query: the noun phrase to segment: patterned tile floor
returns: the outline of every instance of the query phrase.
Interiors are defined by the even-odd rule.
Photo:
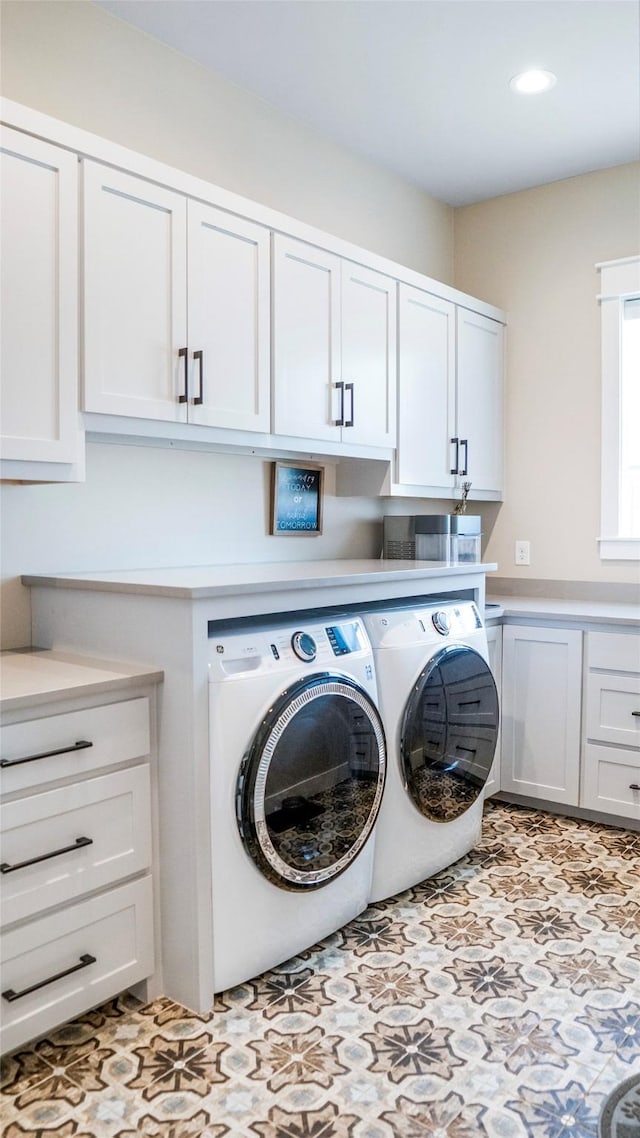
[[[452,868],[387,902],[374,905],[349,926],[277,969],[218,998],[213,1016],[197,1016],[163,998],[145,1007],[126,996],[94,1011],[4,1061],[2,1138],[135,1138],[191,1138],[597,1138],[597,1118],[607,1093],[640,1068],[640,834],[509,806],[489,804],[481,844]]]

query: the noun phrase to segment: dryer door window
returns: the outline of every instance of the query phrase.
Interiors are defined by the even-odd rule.
[[[468,646],[450,645],[437,652],[418,677],[407,705],[401,731],[401,760],[406,787],[415,804],[424,816],[435,822],[449,822],[464,813],[480,795],[489,774],[496,747],[499,717],[497,690],[491,671],[481,655]]]
[[[380,717],[368,694],[349,678],[328,673],[311,676],[284,692],[263,721],[243,762],[237,786],[236,805],[238,824],[246,849],[266,877],[283,888],[304,889],[322,886],[344,871],[359,854],[370,834],[379,810],[386,771],[385,741]]]

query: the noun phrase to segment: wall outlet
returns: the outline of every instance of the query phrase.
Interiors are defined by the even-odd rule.
[[[516,540],[515,545],[515,565],[530,565],[530,542],[525,540]]]

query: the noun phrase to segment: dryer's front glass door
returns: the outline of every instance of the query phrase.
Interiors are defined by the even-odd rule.
[[[401,732],[401,761],[407,789],[417,807],[426,818],[439,822],[449,822],[464,813],[480,795],[489,774],[496,747],[499,717],[496,685],[488,665],[480,654],[468,646],[452,645],[444,648],[431,659],[416,681],[406,709]]]
[[[352,680],[327,673],[309,677],[282,694],[261,725],[240,773],[236,801],[238,824],[247,850],[266,877],[285,888],[301,889],[323,885],[343,871],[359,853],[370,834],[380,806],[386,768],[384,736],[379,714],[366,692]]]

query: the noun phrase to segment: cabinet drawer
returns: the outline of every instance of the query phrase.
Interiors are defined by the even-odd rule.
[[[640,755],[636,752],[591,744],[587,744],[584,751],[584,768],[581,806],[640,821]]]
[[[96,769],[146,755],[150,749],[150,728],[149,701],[146,696],[98,706],[3,726],[0,732],[2,794],[16,791],[72,775],[79,776]]]
[[[640,676],[624,676],[593,672],[589,674],[587,680],[586,729],[587,738],[594,740],[620,744],[633,747],[640,747]]]
[[[4,925],[34,915],[44,909],[69,901],[145,869],[150,865],[151,857],[149,765],[146,764],[10,802],[0,808],[2,916]]]
[[[640,673],[640,633],[633,631],[628,633],[611,633],[591,632],[587,633],[587,658],[589,667],[603,669],[611,671],[627,671]]]
[[[2,1051],[10,1050],[114,996],[153,972],[153,931],[151,877],[145,877],[4,933],[0,938],[2,1027],[0,1037]]]

